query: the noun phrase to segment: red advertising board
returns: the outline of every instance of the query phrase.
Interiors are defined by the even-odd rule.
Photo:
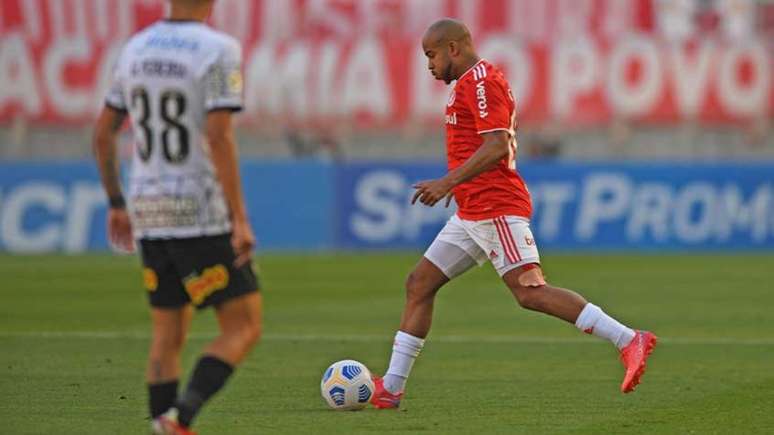
[[[648,122],[674,122],[686,119],[717,123],[730,123],[771,116],[774,101],[772,39],[758,32],[742,38],[726,38],[718,31],[708,36],[697,33],[678,40],[666,37],[663,29],[681,28],[659,18],[655,0],[370,0],[218,0],[210,22],[243,41],[247,110],[243,120],[258,123],[279,117],[294,122],[345,120],[369,127],[409,122],[439,122],[449,90],[430,76],[418,42],[426,26],[438,17],[453,16],[463,19],[471,28],[480,54],[504,68],[513,88],[522,122],[602,123],[617,117]],[[0,123],[19,117],[42,123],[82,123],[90,121],[99,108],[115,57],[129,36],[165,14],[164,0],[0,0]]]

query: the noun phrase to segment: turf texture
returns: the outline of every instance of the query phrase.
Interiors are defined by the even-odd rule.
[[[432,332],[410,378],[407,394],[399,411],[334,412],[325,407],[318,386],[324,368],[336,359],[355,358],[380,374],[385,370],[403,302],[403,279],[420,255],[416,253],[386,254],[261,255],[257,258],[265,297],[264,340],[199,417],[194,428],[201,434],[316,433],[509,433],[539,434],[662,433],[687,434],[774,433],[774,255],[544,255],[544,266],[550,282],[576,290],[626,324],[655,331],[661,339],[639,388],[627,396],[618,391],[623,371],[613,345],[578,332],[572,325],[519,307],[489,265],[472,271],[440,290]],[[136,256],[7,256],[0,256],[0,434],[148,434],[146,392],[143,375],[149,333],[148,311]],[[217,331],[213,315],[208,311],[196,315],[184,359],[185,371],[190,370],[199,350]]]

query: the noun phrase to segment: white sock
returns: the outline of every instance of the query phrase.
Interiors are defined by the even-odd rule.
[[[607,339],[614,343],[619,350],[628,345],[635,336],[634,330],[625,326],[605,313],[598,307],[589,302],[583,309],[575,323],[576,327],[582,331],[603,338]]]
[[[394,394],[404,390],[406,382],[415,360],[422,349],[425,340],[400,331],[396,333],[390,364],[384,379],[384,385],[386,390]]]

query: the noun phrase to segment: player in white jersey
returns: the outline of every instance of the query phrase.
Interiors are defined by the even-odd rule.
[[[155,433],[185,434],[202,405],[222,387],[259,338],[261,325],[261,297],[250,260],[255,241],[247,216],[239,179],[236,148],[231,124],[232,113],[242,108],[241,43],[204,25],[215,0],[171,0],[171,16],[134,35],[125,46],[114,69],[113,81],[95,130],[94,147],[104,187],[109,199],[108,235],[113,246],[132,251],[138,240],[144,268],[143,275],[151,306],[153,333],[147,370],[150,408]],[[181,374],[180,355],[192,314],[192,307],[215,306],[221,334],[205,349],[192,374],[188,386],[178,396],[178,380]],[[127,114],[131,121],[135,144],[126,202],[119,181],[116,138]]]

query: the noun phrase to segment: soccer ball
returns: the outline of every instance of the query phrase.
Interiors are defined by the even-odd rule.
[[[364,408],[368,403],[374,391],[374,386],[370,372],[366,366],[356,360],[343,360],[334,363],[325,370],[321,382],[321,392],[322,396],[329,406],[336,410],[359,410]]]

